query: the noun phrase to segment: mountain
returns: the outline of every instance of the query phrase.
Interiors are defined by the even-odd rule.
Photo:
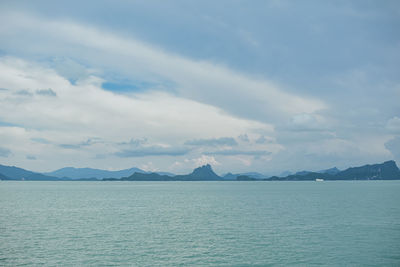
[[[340,170],[338,168],[334,167],[329,169],[323,170],[318,171],[318,173],[325,173],[329,174],[334,175],[340,172]]]
[[[137,168],[133,168],[116,171],[103,170],[99,169],[87,168],[82,168],[66,167],[52,172],[45,173],[43,174],[56,177],[63,178],[67,177],[73,179],[83,179],[94,178],[98,179],[107,178],[117,178],[126,177],[131,175],[136,172],[139,173],[147,173],[142,170]]]
[[[202,166],[195,169],[194,170],[191,174],[185,175],[177,175],[173,177],[179,180],[194,181],[206,181],[221,180],[223,179],[214,172],[209,164]]]
[[[297,176],[305,176],[310,178],[316,176],[313,174],[309,175],[310,173],[314,173],[327,174],[334,175],[340,172],[340,170],[335,167],[329,169],[317,171],[318,172],[306,171],[307,170],[297,172],[294,174],[288,171],[286,171],[280,174],[279,177],[281,177],[285,178],[290,176],[292,178],[296,180],[303,180],[308,178],[300,178]]]
[[[295,174],[289,175],[285,177],[279,177],[275,176],[268,178],[262,180],[269,181],[315,181],[315,179],[320,178],[327,180],[334,180],[330,174],[322,174],[314,172],[307,172],[306,174],[302,173],[303,174]]]
[[[281,177],[285,177],[294,174],[290,171],[285,171],[281,173],[277,176]]]
[[[225,180],[235,180],[237,178],[238,174],[233,174],[229,172],[229,173],[226,174],[221,177]]]
[[[39,180],[44,181],[59,180],[63,180],[59,178],[51,176],[43,175],[43,174],[30,171],[20,168],[14,166],[10,166],[0,165],[0,173],[7,178],[3,180]],[[0,179],[4,179],[2,178],[0,177]]]
[[[120,179],[112,178],[106,178],[102,180],[107,181],[114,181],[118,180],[123,181],[215,181],[223,179],[214,172],[209,164],[203,166],[196,168],[192,173],[185,175],[177,175],[173,176],[163,175],[156,173],[139,173],[137,172],[132,175],[128,177],[124,177]]]
[[[395,180],[400,179],[400,171],[395,162],[393,161],[387,161],[381,164],[366,165],[358,167],[352,167],[347,169],[343,171],[336,171],[336,168],[328,169],[325,173],[315,172],[309,172],[305,173],[303,172],[300,174],[289,175],[285,177],[280,177],[274,176],[263,180],[274,181],[308,181],[317,179],[332,180]]]
[[[135,173],[128,177],[116,178],[104,178],[103,181],[173,181],[172,177],[167,175],[161,175],[157,173],[143,173],[135,172]]]
[[[168,172],[154,172],[160,175],[173,176],[175,176],[175,174]],[[152,172],[145,172],[148,173],[154,173]]]
[[[236,179],[240,176],[246,176],[250,178],[253,178],[253,180],[261,180],[267,178],[268,176],[262,174],[257,172],[247,172],[245,173],[238,173],[236,174],[228,173],[222,176],[223,179],[226,180],[238,180]]]
[[[312,172],[308,171],[298,171],[300,172],[296,172],[295,175],[303,176],[308,174]]]
[[[258,179],[262,179],[267,178],[267,176],[263,174],[256,172],[248,172],[244,173],[241,173],[238,175],[243,176],[247,176],[251,178]]]
[[[272,176],[272,177],[260,179],[259,177],[251,176],[258,173],[236,174],[228,173],[223,178],[219,176],[214,172],[209,164],[194,169],[192,173],[184,175],[175,175],[168,173],[148,173],[136,168],[118,171],[108,171],[85,168],[81,169],[71,168],[65,168],[58,170],[58,175],[62,175],[61,171],[67,171],[73,174],[80,173],[74,179],[52,176],[34,172],[13,166],[0,165],[0,180],[20,180],[43,181],[61,181],[76,180],[97,181],[99,176],[95,177],[96,175],[108,173],[111,176],[102,179],[106,181],[112,180],[125,181],[212,181],[235,180],[245,180],[250,181],[254,180],[275,181],[311,181],[316,179],[333,180],[400,180],[400,171],[394,161],[387,161],[380,164],[365,165],[358,167],[352,167],[342,171],[338,170],[336,167],[318,172],[311,172],[305,171],[283,177]],[[117,176],[124,172],[128,173],[128,176],[121,178]],[[85,170],[88,175],[86,177],[82,177]]]
[[[11,179],[6,176],[0,173],[0,180],[9,180]]]
[[[395,162],[396,161],[387,161],[381,164],[366,165],[359,167],[355,167],[349,168],[336,174],[335,177],[339,180],[391,180],[400,179],[400,171]]]
[[[239,181],[256,181],[261,179],[256,179],[256,178],[245,175],[240,175],[236,177],[236,180]]]

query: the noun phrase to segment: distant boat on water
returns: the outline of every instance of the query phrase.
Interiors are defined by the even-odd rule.
[[[318,178],[314,180],[317,182],[323,182],[325,180],[321,178]]]

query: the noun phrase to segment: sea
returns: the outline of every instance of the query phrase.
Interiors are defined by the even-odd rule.
[[[314,182],[264,182],[260,181],[226,182],[44,182],[31,181],[0,181],[0,266],[400,266],[400,181],[336,181]]]

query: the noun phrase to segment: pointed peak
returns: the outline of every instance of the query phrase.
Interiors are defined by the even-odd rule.
[[[205,177],[218,177],[220,176],[216,175],[212,168],[210,164],[206,164],[206,165],[201,166],[193,170],[192,174],[190,175]]]
[[[198,167],[194,169],[194,171],[199,170],[211,170],[212,172],[212,168],[210,164],[205,164],[207,165],[203,165]]]
[[[382,165],[396,169],[399,169],[395,161],[394,160],[390,160],[385,162],[382,164]]]
[[[396,162],[393,160],[388,160],[390,161],[386,161],[382,164],[389,165],[396,165]]]

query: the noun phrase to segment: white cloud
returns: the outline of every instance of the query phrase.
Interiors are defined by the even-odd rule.
[[[301,113],[293,116],[290,121],[286,128],[287,130],[296,131],[323,131],[327,129],[327,123],[324,117],[320,115],[317,114]]]
[[[192,160],[195,164],[196,167],[202,166],[208,164],[213,165],[211,166],[216,166],[221,165],[213,156],[201,155],[201,157]]]
[[[263,121],[273,120],[300,113],[310,113],[326,108],[326,104],[319,100],[308,97],[302,97],[285,91],[269,81],[256,79],[215,64],[203,61],[196,61],[172,54],[134,39],[87,26],[65,21],[57,21],[26,15],[28,14],[5,12],[0,15],[0,22],[8,27],[0,27],[0,33],[3,37],[4,45],[9,45],[9,50],[18,49],[13,40],[30,44],[28,47],[24,45],[22,49],[36,54],[71,55],[79,55],[81,59],[97,66],[101,66],[106,69],[116,69],[126,75],[138,77],[142,79],[168,81],[174,85],[174,89],[180,96],[216,106],[233,114]]]
[[[0,147],[0,157],[8,157],[11,153],[11,151],[10,150],[6,148]]]
[[[400,136],[397,136],[392,139],[391,139],[385,143],[385,146],[390,152],[396,160],[400,160]]]
[[[387,121],[386,127],[390,132],[395,133],[400,133],[400,118],[396,116]]]
[[[49,164],[58,161],[56,165],[65,164],[64,159],[72,157],[85,159],[89,162],[100,155],[115,155],[128,149],[132,156],[146,153],[150,156],[170,155],[182,155],[187,153],[187,149],[179,148],[185,140],[218,138],[229,136],[236,136],[241,133],[259,130],[272,133],[273,127],[267,124],[238,118],[225,113],[218,108],[191,100],[165,93],[153,91],[129,95],[118,95],[102,89],[99,85],[99,78],[92,76],[73,85],[54,71],[23,60],[10,57],[1,57],[0,62],[0,86],[8,89],[0,91],[0,121],[21,125],[20,127],[0,127],[1,141],[16,147],[15,156],[12,160],[26,161],[28,154],[41,154],[40,160],[50,159]],[[121,147],[123,141],[147,137],[149,143],[140,148]],[[52,97],[35,94],[39,88],[51,88]],[[21,89],[34,93],[30,95],[15,95]],[[58,159],[53,155],[58,155]],[[112,159],[109,164],[113,164]]]
[[[235,160],[239,161],[242,164],[247,167],[252,165],[252,161],[251,157],[239,156],[233,156],[232,158]]]
[[[151,162],[146,162],[148,163],[145,163],[141,165],[140,164],[140,169],[141,169],[145,171],[152,172],[156,172],[158,170],[156,166],[153,166],[155,165]]]
[[[151,92],[138,94],[130,96],[118,95],[102,90],[98,85],[97,78],[92,77],[91,81],[86,81],[73,85],[53,71],[41,68],[29,63],[7,57],[0,59],[0,81],[8,90],[1,93],[2,108],[0,112],[0,118],[4,121],[9,121],[29,127],[57,130],[72,130],[80,132],[85,132],[86,136],[95,136],[98,132],[104,137],[116,136],[120,139],[131,139],[133,131],[137,137],[147,136],[150,131],[152,136],[164,137],[169,135],[176,137],[195,137],[228,135],[254,128],[262,128],[267,131],[274,129],[269,125],[253,121],[240,119],[225,114],[217,108],[190,100],[159,92]],[[27,98],[12,94],[22,88],[33,91],[43,86],[50,87],[57,94],[56,98],[37,97],[33,96]]]

